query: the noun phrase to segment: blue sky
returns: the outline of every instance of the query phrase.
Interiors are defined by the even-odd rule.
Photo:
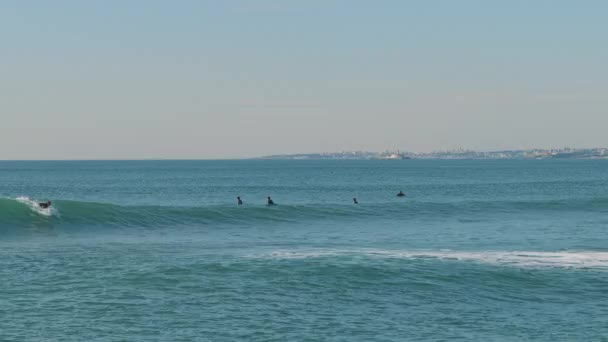
[[[0,118],[0,159],[147,158],[236,158],[278,153],[397,149],[423,151],[461,147],[484,150],[511,148],[608,146],[605,129],[608,125],[608,20],[608,1],[278,1],[0,1]]]

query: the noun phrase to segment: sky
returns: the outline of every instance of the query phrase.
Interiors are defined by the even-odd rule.
[[[205,159],[242,158],[273,154],[396,149],[419,152],[459,148],[485,150],[566,147],[607,147],[608,139],[608,1],[518,0],[418,0],[342,0],[112,1],[66,1],[0,0],[0,159]]]

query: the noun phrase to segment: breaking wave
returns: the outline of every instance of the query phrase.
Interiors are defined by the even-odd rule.
[[[296,259],[344,257],[358,257],[362,256],[371,258],[394,259],[424,259],[448,261],[476,262],[486,264],[534,268],[541,267],[570,268],[596,268],[608,270],[608,252],[596,251],[560,251],[556,252],[536,251],[463,251],[441,250],[437,251],[427,250],[414,250],[410,251],[396,250],[364,249],[346,249],[342,250],[328,249],[316,249],[314,250],[282,250],[274,251],[263,255],[251,256],[257,258]]]

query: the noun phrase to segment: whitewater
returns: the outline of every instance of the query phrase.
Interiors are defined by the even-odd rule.
[[[0,340],[259,341],[309,340],[330,341],[437,341],[458,339],[476,341],[604,341],[608,335],[608,160],[540,160],[460,161],[456,160],[338,161],[246,161],[0,161],[0,316]],[[42,210],[36,203],[52,199],[53,207]],[[265,197],[271,196],[278,205],[266,207]],[[400,190],[408,194],[404,199],[395,196]],[[241,207],[236,204],[237,195],[245,201]]]

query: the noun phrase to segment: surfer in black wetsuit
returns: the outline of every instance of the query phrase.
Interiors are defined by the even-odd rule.
[[[404,191],[401,191],[395,196],[400,197],[405,197],[406,195],[402,192]]]
[[[241,200],[240,196],[237,196],[237,204],[239,205],[243,205],[243,201]]]
[[[357,198],[353,198],[353,203],[355,204],[359,204]]]
[[[52,204],[51,200],[46,202],[38,203],[39,207],[44,209],[49,208]]]
[[[272,200],[270,196],[268,196],[267,199],[267,205],[271,206],[276,204],[274,202],[273,200]]]

